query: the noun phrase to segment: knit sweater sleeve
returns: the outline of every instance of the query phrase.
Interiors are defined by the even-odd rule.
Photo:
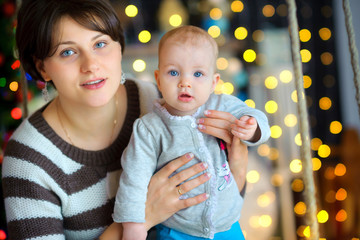
[[[135,121],[131,138],[127,147],[124,151],[121,160],[123,171],[120,178],[119,188],[117,192],[114,210],[113,218],[115,222],[145,222],[145,205],[147,194],[147,188],[151,177],[156,170],[157,154],[158,150],[157,149],[158,144],[153,136],[144,123],[146,121],[141,118]]]
[[[65,239],[63,231],[63,219],[61,211],[61,204],[59,199],[52,190],[53,185],[55,181],[44,168],[50,169],[52,167],[41,165],[48,158],[31,146],[27,145],[23,137],[26,137],[26,133],[31,135],[31,132],[25,130],[29,128],[28,122],[25,122],[18,132],[23,134],[19,134],[10,140],[7,145],[2,167],[2,179],[4,200],[8,225],[9,236],[13,239],[29,239],[42,236],[51,236],[51,239]],[[39,138],[38,141],[43,141]]]

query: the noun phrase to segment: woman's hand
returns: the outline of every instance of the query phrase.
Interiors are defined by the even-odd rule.
[[[248,161],[248,149],[246,145],[240,141],[240,139],[232,134],[232,132],[237,126],[236,124],[237,118],[231,114],[231,113],[213,110],[206,110],[205,114],[207,118],[198,119],[199,126],[199,130],[204,133],[208,134],[223,140],[226,144],[228,152],[228,162],[233,176],[237,183],[240,192],[242,191],[245,184]]]
[[[193,159],[193,154],[188,153],[170,162],[152,176],[148,188],[146,207],[146,221],[145,226],[147,230],[156,225],[166,220],[176,212],[184,208],[190,207],[205,201],[208,197],[206,193],[201,194],[197,196],[183,200],[179,199],[180,195],[178,191],[178,185],[183,182],[201,172],[205,170],[208,167],[202,163],[196,164],[182,171],[171,177],[169,176],[172,174],[178,169]],[[122,224],[120,223],[112,223],[99,238],[101,240],[117,240],[121,239],[123,231]],[[210,177],[206,172],[196,178],[181,184],[181,192],[185,193],[208,181]]]
[[[149,184],[146,205],[146,227],[148,229],[166,220],[175,213],[180,210],[200,203],[206,200],[208,197],[206,193],[201,194],[191,198],[185,199],[179,199],[180,195],[178,191],[178,185],[193,176],[205,170],[208,167],[202,163],[198,163],[182,171],[171,177],[170,176],[176,170],[194,158],[193,154],[187,153],[179,158],[170,162],[157,172],[151,179]],[[196,178],[181,184],[181,192],[185,193],[197,187],[210,179],[210,177],[206,172]]]

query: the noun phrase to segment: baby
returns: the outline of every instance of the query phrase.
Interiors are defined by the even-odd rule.
[[[127,240],[131,239],[138,240],[145,239],[147,234],[144,224],[145,220],[145,207],[147,187],[150,179],[154,172],[166,164],[168,159],[174,159],[188,152],[194,153],[195,158],[179,170],[184,169],[198,162],[202,162],[208,166],[207,171],[211,177],[209,181],[189,192],[181,191],[181,184],[178,190],[181,198],[189,198],[205,192],[210,196],[205,202],[178,212],[157,227],[157,239],[184,239],[185,234],[187,239],[244,239],[243,235],[238,222],[243,202],[236,183],[231,174],[227,159],[226,147],[220,140],[199,131],[202,125],[197,123],[197,119],[205,117],[204,112],[208,110],[216,110],[230,113],[241,121],[236,121],[237,128],[231,132],[249,146],[257,145],[265,142],[270,136],[268,121],[264,113],[248,106],[236,97],[223,94],[217,95],[213,93],[220,76],[216,71],[216,61],[218,54],[218,47],[213,38],[205,31],[200,28],[192,26],[184,26],[169,31],[162,38],[159,44],[159,61],[158,68],[155,72],[156,81],[163,98],[154,103],[154,111],[136,120],[133,127],[133,133],[128,146],[124,152],[121,161],[123,169],[116,199],[113,218],[115,222],[122,222],[124,230],[123,239]]]

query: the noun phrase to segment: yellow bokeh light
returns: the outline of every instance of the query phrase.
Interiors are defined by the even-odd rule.
[[[253,40],[256,42],[262,42],[264,40],[265,36],[263,31],[261,30],[255,30],[252,35]]]
[[[222,94],[222,87],[224,83],[224,81],[220,79],[215,87],[214,93],[217,94]]]
[[[262,10],[263,15],[266,17],[272,17],[275,13],[275,8],[271,5],[267,4],[269,5],[265,5]]]
[[[251,49],[247,49],[243,54],[243,59],[247,62],[254,62],[256,58],[256,53],[255,51]]]
[[[317,138],[313,138],[311,141],[311,149],[315,151],[319,150],[318,149],[322,144],[322,143],[321,139]]]
[[[252,228],[258,228],[260,227],[259,220],[259,216],[251,216],[249,220],[249,223]]]
[[[266,144],[260,144],[262,145],[258,146],[257,151],[259,155],[264,157],[268,155],[269,155],[270,151],[270,147]]]
[[[325,144],[321,144],[323,145],[319,146],[318,151],[318,155],[323,158],[325,158],[329,156],[331,152],[331,150],[329,146]]]
[[[214,9],[211,9],[209,14],[211,19],[215,20],[219,20],[222,16],[223,13],[222,13],[221,9],[217,8],[212,8]]]
[[[236,0],[232,2],[231,5],[231,10],[234,12],[242,12],[244,8],[244,3],[243,5],[242,1]]]
[[[273,174],[271,178],[271,184],[276,187],[278,187],[282,185],[284,181],[283,176],[280,174]]]
[[[243,40],[248,36],[248,32],[246,28],[244,27],[238,27],[234,32],[234,34],[235,38],[239,40]]]
[[[304,236],[304,237],[309,238],[311,234],[310,227],[308,226],[306,226],[303,232]]]
[[[300,133],[297,133],[294,139],[295,144],[299,146],[303,145],[302,144],[301,135]]]
[[[340,201],[344,201],[347,197],[347,192],[344,188],[341,188],[336,192],[335,196],[336,200]]]
[[[262,215],[261,217],[260,215],[259,222],[260,226],[264,228],[271,226],[272,222],[272,220],[271,216],[267,215]]]
[[[284,119],[284,124],[288,127],[292,127],[296,126],[297,122],[297,118],[295,114],[287,114]]]
[[[332,54],[328,52],[325,52],[321,54],[320,57],[321,61],[323,65],[330,65],[333,61],[333,56]]]
[[[146,65],[145,61],[141,59],[138,59],[133,62],[133,67],[134,71],[138,72],[142,72],[146,69]]]
[[[245,103],[247,104],[247,106],[254,108],[255,108],[255,103],[252,99],[248,99],[246,101],[245,99]]]
[[[233,84],[229,82],[225,82],[222,86],[222,92],[225,94],[230,95],[234,92],[234,88]]]
[[[322,164],[320,159],[316,158],[312,158],[313,171],[317,171],[321,168]]]
[[[217,59],[216,64],[217,68],[220,70],[224,70],[228,68],[229,64],[228,60],[226,58],[222,57],[221,57]]]
[[[181,25],[182,23],[182,17],[178,14],[174,14],[170,16],[169,20],[169,24],[174,27],[177,27]]]
[[[342,130],[342,124],[338,121],[332,121],[330,125],[330,132],[333,134],[339,134]]]
[[[337,176],[343,176],[345,175],[347,170],[345,165],[341,163],[338,163],[335,168],[334,170],[334,174]]]
[[[280,74],[279,77],[281,82],[282,81],[283,83],[287,83],[291,82],[291,81],[293,77],[293,75],[291,71],[287,70],[283,70]]]
[[[306,212],[306,204],[303,202],[301,201],[297,203],[294,207],[294,212],[298,215],[304,215]]]
[[[221,29],[217,26],[213,25],[214,26],[209,27],[208,31],[209,35],[213,37],[214,38],[215,38],[219,37],[221,33]]]
[[[151,39],[151,33],[149,31],[145,30],[144,30],[140,32],[138,36],[139,41],[142,43],[146,43],[150,41]]]
[[[270,76],[266,78],[265,81],[265,87],[269,89],[275,89],[277,87],[278,83],[278,82],[277,78],[273,76]]]
[[[275,160],[279,158],[279,150],[275,148],[270,148],[270,152],[268,156],[269,159],[271,160]]]
[[[255,183],[259,181],[260,177],[260,176],[259,172],[255,170],[253,170],[249,171],[246,175],[246,180],[250,183]]]
[[[300,179],[296,179],[292,182],[291,186],[293,191],[298,192],[300,192],[304,190],[304,184],[302,180]]]
[[[307,29],[303,29],[299,31],[299,35],[301,43],[302,42],[308,42],[311,38],[311,32]]]
[[[308,75],[304,75],[303,78],[304,83],[304,87],[305,89],[309,88],[312,84],[312,80]]]
[[[289,165],[290,171],[294,173],[298,173],[302,171],[302,164],[301,160],[297,159],[293,159],[290,163]]]
[[[258,206],[262,207],[266,207],[270,205],[271,201],[270,197],[266,194],[262,194],[257,198],[257,202]]]
[[[336,221],[340,222],[344,222],[347,218],[347,213],[344,209],[340,209],[342,210],[339,210],[335,217]]]
[[[320,210],[317,215],[317,218],[319,223],[323,223],[327,222],[329,218],[329,213],[328,215],[327,211],[323,210]]]
[[[327,110],[331,108],[332,104],[332,102],[330,98],[326,97],[322,97],[319,101],[319,105],[320,109],[325,110]]]
[[[282,133],[282,130],[280,126],[276,125],[275,125],[270,128],[271,132],[271,137],[276,139],[277,138],[281,137]]]
[[[293,102],[297,103],[298,101],[297,90],[294,90],[291,95],[291,100],[292,98]],[[302,98],[304,98],[305,94],[304,96],[304,92],[302,92]]]
[[[305,237],[304,233],[306,226],[302,225],[298,227],[296,231],[296,232],[298,236],[303,238],[304,237]]]
[[[275,101],[271,100],[267,102],[266,102],[265,106],[265,110],[269,113],[272,114],[276,112],[277,112],[278,108],[278,104]]]
[[[303,50],[300,50],[301,59],[303,63],[306,63],[310,61],[312,57],[312,55],[310,51],[306,49],[301,49]]]
[[[9,84],[9,89],[14,92],[16,92],[18,90],[19,86],[18,82],[14,81]]]
[[[319,35],[322,40],[326,41],[330,39],[332,34],[331,35],[331,30],[327,28],[323,27],[325,28],[321,28],[319,31]]]
[[[138,12],[138,8],[134,5],[128,5],[125,9],[125,14],[129,17],[133,17],[137,16]]]

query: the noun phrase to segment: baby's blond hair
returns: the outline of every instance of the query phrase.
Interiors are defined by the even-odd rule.
[[[189,25],[185,25],[187,26],[182,26],[171,30],[166,33],[161,39],[159,43],[159,47],[158,49],[159,57],[162,48],[166,41],[170,39],[174,40],[177,42],[185,43],[190,42],[191,44],[198,45],[204,43],[200,41],[204,41],[210,43],[211,47],[212,47],[215,59],[217,59],[218,55],[218,46],[215,40],[204,30],[198,27]]]

